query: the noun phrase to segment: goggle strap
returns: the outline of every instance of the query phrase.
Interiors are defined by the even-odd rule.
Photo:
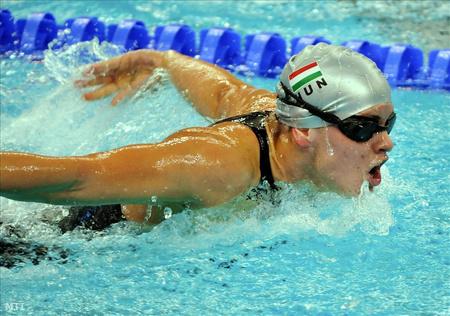
[[[342,120],[334,114],[322,111],[316,107],[304,101],[301,95],[297,95],[293,93],[280,81],[281,86],[287,96],[289,96],[297,102],[292,102],[286,98],[279,98],[282,102],[287,104],[305,109],[312,114],[331,124],[339,124]]]

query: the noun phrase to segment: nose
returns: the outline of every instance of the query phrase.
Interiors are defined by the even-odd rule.
[[[392,140],[389,135],[386,131],[377,134],[374,138],[375,138],[374,147],[375,152],[379,153],[380,152],[388,152],[392,150],[394,146]]]

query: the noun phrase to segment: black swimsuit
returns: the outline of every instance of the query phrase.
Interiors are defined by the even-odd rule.
[[[254,133],[258,140],[260,149],[260,165],[261,179],[260,184],[267,181],[273,191],[278,189],[274,182],[270,164],[270,160],[267,130],[266,132],[265,124],[267,117],[274,112],[268,111],[264,112],[255,112],[243,115],[232,117],[227,118],[214,123],[213,125],[225,122],[233,122],[243,124],[249,127]]]

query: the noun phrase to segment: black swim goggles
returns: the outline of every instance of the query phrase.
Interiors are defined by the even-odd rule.
[[[293,93],[281,81],[280,83],[285,93],[285,98],[278,97],[283,103],[305,109],[314,115],[329,123],[336,125],[343,134],[352,140],[358,142],[365,142],[371,139],[374,134],[385,131],[389,134],[393,128],[396,120],[396,115],[394,111],[387,120],[385,126],[380,126],[376,118],[354,115],[343,120],[331,113],[325,112],[310,104],[304,101],[302,97]]]

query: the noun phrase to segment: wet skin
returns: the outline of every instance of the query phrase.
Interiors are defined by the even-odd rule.
[[[162,204],[181,205],[189,204],[192,208],[214,206],[230,200],[258,184],[260,179],[259,160],[259,146],[255,135],[249,128],[241,124],[227,122],[208,127],[188,128],[175,133],[160,143],[128,146],[107,152],[78,157],[50,157],[31,154],[4,152],[0,153],[0,194],[11,199],[59,204],[130,204],[124,214],[130,219],[142,221],[145,206],[154,195]],[[97,87],[84,94],[85,100],[95,100],[113,94],[113,106],[133,93],[146,82],[156,67],[167,71],[173,83],[201,114],[216,119],[248,113],[275,109],[275,95],[268,91],[254,88],[242,82],[229,73],[213,65],[172,52],[136,51],[92,66],[85,72],[90,78],[77,81],[78,87]],[[273,114],[267,121],[271,167],[275,180],[293,183],[300,181],[312,182],[322,189],[335,191],[347,195],[357,195],[364,180],[368,180],[375,186],[378,181],[369,171],[387,159],[387,152],[392,149],[392,142],[386,132],[379,133],[363,144],[349,139],[334,127],[311,129],[291,128],[280,123]],[[391,104],[380,104],[358,115],[378,116],[382,126],[393,109]],[[159,77],[155,77],[149,85],[157,83]]]

